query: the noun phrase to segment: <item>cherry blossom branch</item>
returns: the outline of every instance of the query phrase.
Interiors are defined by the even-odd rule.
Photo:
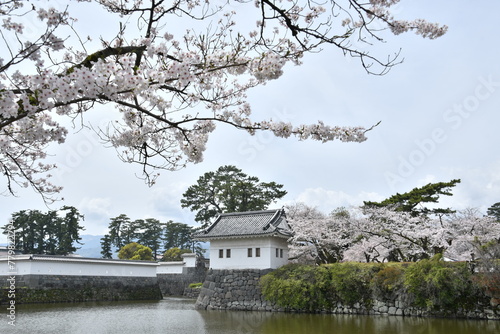
[[[366,43],[382,41],[378,35],[380,23],[394,33],[413,30],[425,37],[434,38],[445,32],[445,28],[422,20],[402,21],[393,18],[389,10],[398,0],[371,0],[364,2],[349,0],[327,2],[322,5],[306,0],[281,1],[275,0],[258,0],[252,12],[251,4],[244,0],[224,4],[189,0],[133,0],[129,1],[103,0],[95,1],[112,16],[109,21],[114,26],[114,16],[121,22],[115,36],[108,40],[98,35],[101,46],[92,45],[92,37],[84,44],[76,29],[73,5],[86,6],[86,0],[70,1],[63,10],[56,10],[51,3],[35,2],[30,9],[23,9],[24,1],[13,0],[0,3],[0,15],[2,19],[0,58],[0,166],[9,192],[14,193],[13,185],[32,186],[43,196],[50,196],[59,188],[50,184],[47,174],[54,166],[50,164],[35,165],[46,157],[46,149],[50,143],[64,143],[68,131],[55,120],[61,117],[84,117],[85,112],[100,104],[113,105],[122,117],[101,130],[92,126],[104,142],[115,147],[123,161],[138,163],[148,183],[154,183],[159,169],[176,170],[188,164],[202,161],[208,138],[218,124],[229,125],[252,134],[258,131],[269,131],[279,137],[288,138],[294,136],[302,140],[361,142],[366,141],[366,134],[379,124],[366,128],[360,126],[342,127],[322,123],[297,125],[291,123],[252,119],[252,110],[246,94],[250,89],[281,77],[288,63],[299,65],[305,53],[319,51],[320,47],[333,46],[348,55],[360,58],[366,71],[382,74],[394,65],[399,54],[388,58],[373,56],[350,42],[354,36]],[[252,15],[261,20],[256,30],[236,24],[239,18]],[[44,25],[38,35],[27,35],[24,24],[31,21]],[[174,36],[179,30],[175,23],[187,28],[182,36]],[[132,29],[126,25],[135,19],[137,26]],[[97,51],[87,52],[92,47]]]

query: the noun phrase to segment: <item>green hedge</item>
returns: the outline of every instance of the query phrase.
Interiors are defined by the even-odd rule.
[[[315,266],[292,264],[286,265],[262,277],[260,283],[262,293],[267,300],[284,309],[317,312],[334,308],[339,301],[346,306],[352,306],[357,303],[369,309],[375,299],[380,301],[393,300],[399,297],[406,301],[407,305],[422,308],[432,312],[451,313],[459,310],[470,310],[481,304],[488,302],[481,288],[467,267],[466,263],[456,262],[445,262],[437,257],[429,260],[424,260],[414,263],[390,263],[378,264],[356,263],[339,263],[321,266]]]
[[[292,264],[280,268],[266,275],[261,278],[261,290],[266,299],[283,308],[313,311],[333,308],[339,301],[346,305],[352,305],[359,302],[367,306],[371,303],[371,297],[370,280],[374,272],[375,266],[350,263],[340,263],[326,266],[312,266]]]
[[[413,299],[413,305],[431,310],[438,310],[448,313],[453,313],[460,309],[470,310],[475,308],[483,295],[482,289],[476,282],[466,262],[443,262],[439,256],[432,259],[419,261],[413,264],[405,270],[404,280],[408,293]]]
[[[277,304],[281,307],[311,311],[324,308],[329,308],[332,299],[329,298],[331,277],[326,267],[320,267],[290,264],[268,274],[262,277],[260,282],[263,295],[269,300]]]

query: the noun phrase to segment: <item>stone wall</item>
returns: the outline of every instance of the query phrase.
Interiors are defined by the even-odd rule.
[[[187,298],[196,299],[199,297],[201,291],[201,287],[195,288],[189,288],[189,287],[184,289],[183,296]]]
[[[14,291],[16,303],[59,302],[104,301],[133,300],[158,300],[162,298],[161,292],[156,277],[130,277],[108,276],[86,276],[64,275],[15,275]],[[0,286],[2,289],[0,303],[4,304],[10,302],[9,294],[12,295],[12,286],[9,288],[8,282],[9,276],[0,276]]]
[[[202,265],[197,267],[184,267],[181,274],[174,273],[168,274],[157,274],[158,282],[160,288],[163,296],[183,296],[186,288],[192,283],[199,283],[204,282],[206,274],[206,270]]]
[[[495,310],[492,308],[481,306],[474,310],[469,311],[447,312],[446,310],[436,311],[431,311],[416,307],[409,306],[406,302],[399,299],[394,300],[388,300],[382,301],[378,300],[374,300],[372,305],[368,307],[356,303],[352,306],[344,305],[338,302],[336,307],[328,311],[328,313],[339,314],[351,314],[374,315],[389,315],[400,316],[423,317],[447,317],[460,318],[479,319],[500,320],[500,309],[495,314]]]
[[[189,290],[188,286],[192,283],[200,283],[204,281],[206,273],[204,266],[182,268],[182,273],[160,274],[154,277],[112,276],[44,275],[33,274],[25,275],[14,275],[14,285],[9,284],[10,276],[0,275],[0,304],[10,303],[12,292],[11,286],[15,287],[15,303],[22,303],[65,302],[97,301],[142,300],[158,300],[165,296],[186,296],[190,298],[197,298],[200,289]]]
[[[261,293],[259,286],[259,281],[262,276],[273,270],[268,269],[264,270],[253,269],[239,270],[218,270],[210,269],[207,273],[205,280],[196,303],[196,308],[201,309],[238,310],[250,310],[271,311],[274,309],[264,298]]]
[[[226,310],[245,310],[301,312],[301,310],[285,310],[280,308],[265,300],[261,293],[259,282],[260,278],[273,270],[212,270],[211,268],[208,272],[195,305],[199,309]],[[498,305],[494,308],[489,308],[488,305],[484,305],[476,310],[451,314],[446,312],[432,313],[426,310],[409,306],[405,301],[405,296],[391,300],[374,300],[370,306],[361,305],[357,303],[353,305],[344,305],[337,303],[336,307],[330,310],[318,310],[317,312],[340,314],[394,315],[397,316],[436,316],[459,317],[475,319],[485,319],[500,320],[500,306]]]

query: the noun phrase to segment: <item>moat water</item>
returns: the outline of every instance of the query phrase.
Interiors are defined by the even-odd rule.
[[[265,312],[215,311],[195,310],[193,299],[167,298],[159,301],[149,302],[107,302],[64,304],[35,304],[17,305],[15,326],[10,326],[4,309],[1,313],[0,333],[39,334],[129,334],[160,334],[240,334],[244,333],[265,334],[308,334],[325,333],[348,334],[500,334],[500,321],[400,317],[394,316],[372,316],[274,313]]]

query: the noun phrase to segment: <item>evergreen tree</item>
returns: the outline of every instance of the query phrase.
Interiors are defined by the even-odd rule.
[[[120,250],[126,245],[135,242],[150,248],[155,259],[162,253],[161,249],[168,249],[176,247],[187,249],[191,249],[195,252],[202,254],[202,250],[198,242],[192,239],[191,235],[194,231],[193,227],[182,223],[175,223],[171,220],[166,223],[162,223],[155,218],[139,219],[132,221],[126,214],[122,214],[117,217],[111,219],[109,226],[109,233],[104,236],[101,240],[101,253],[104,258],[112,258],[112,246]]]
[[[119,216],[110,219],[111,221],[109,225],[109,234],[111,241],[111,245],[115,246],[117,249],[121,249],[125,245],[133,241],[132,238],[133,234],[132,223],[127,215],[121,213]]]
[[[500,223],[500,202],[498,202],[494,204],[489,208],[487,210],[487,215],[495,217]]]
[[[99,239],[101,240],[101,248],[102,248],[101,252],[102,258],[112,259],[112,248],[111,239],[109,234],[105,234],[103,238]]]
[[[165,223],[163,241],[164,239],[164,249],[166,250],[174,248],[188,249],[191,248],[192,239],[191,235],[193,232],[193,228],[186,224],[180,223],[176,223],[172,221]]]
[[[81,239],[79,232],[84,229],[79,225],[79,221],[84,219],[84,216],[79,213],[77,209],[71,206],[65,206],[59,211],[65,213],[64,217],[62,217],[62,221],[60,227],[57,232],[58,246],[58,254],[71,253],[77,250],[77,249],[73,247],[75,241],[79,243]]]
[[[163,228],[165,224],[162,223],[158,220],[153,218],[149,218],[144,220],[135,220],[134,224],[137,230],[136,231],[137,242],[143,245],[148,247],[152,250],[155,260],[160,253],[160,249],[163,235]]]
[[[209,222],[220,213],[237,212],[264,210],[272,203],[286,195],[286,191],[282,190],[283,185],[272,182],[262,182],[256,177],[248,176],[239,169],[234,166],[221,166],[216,172],[207,172],[197,180],[197,184],[190,186],[184,194],[181,203],[182,207],[187,207],[196,212],[195,221],[202,223],[202,227],[208,226]]]
[[[64,206],[60,210],[43,213],[38,210],[23,210],[12,214],[11,222],[4,227],[4,234],[7,234],[7,227],[11,224],[14,226],[15,236],[14,246],[25,254],[38,254],[65,255],[73,253],[78,249],[74,243],[80,244],[81,239],[79,235],[80,231],[84,229],[79,222],[85,218],[80,214],[76,208],[69,206]]]
[[[426,203],[438,203],[440,195],[452,196],[451,189],[462,181],[459,179],[455,179],[447,182],[430,183],[422,187],[417,187],[406,193],[400,194],[398,193],[380,202],[365,201],[364,203],[365,207],[394,207],[396,211],[409,212],[414,217],[422,215],[435,214],[439,216],[454,213],[455,211],[449,208],[438,208],[430,209],[424,206]]]

